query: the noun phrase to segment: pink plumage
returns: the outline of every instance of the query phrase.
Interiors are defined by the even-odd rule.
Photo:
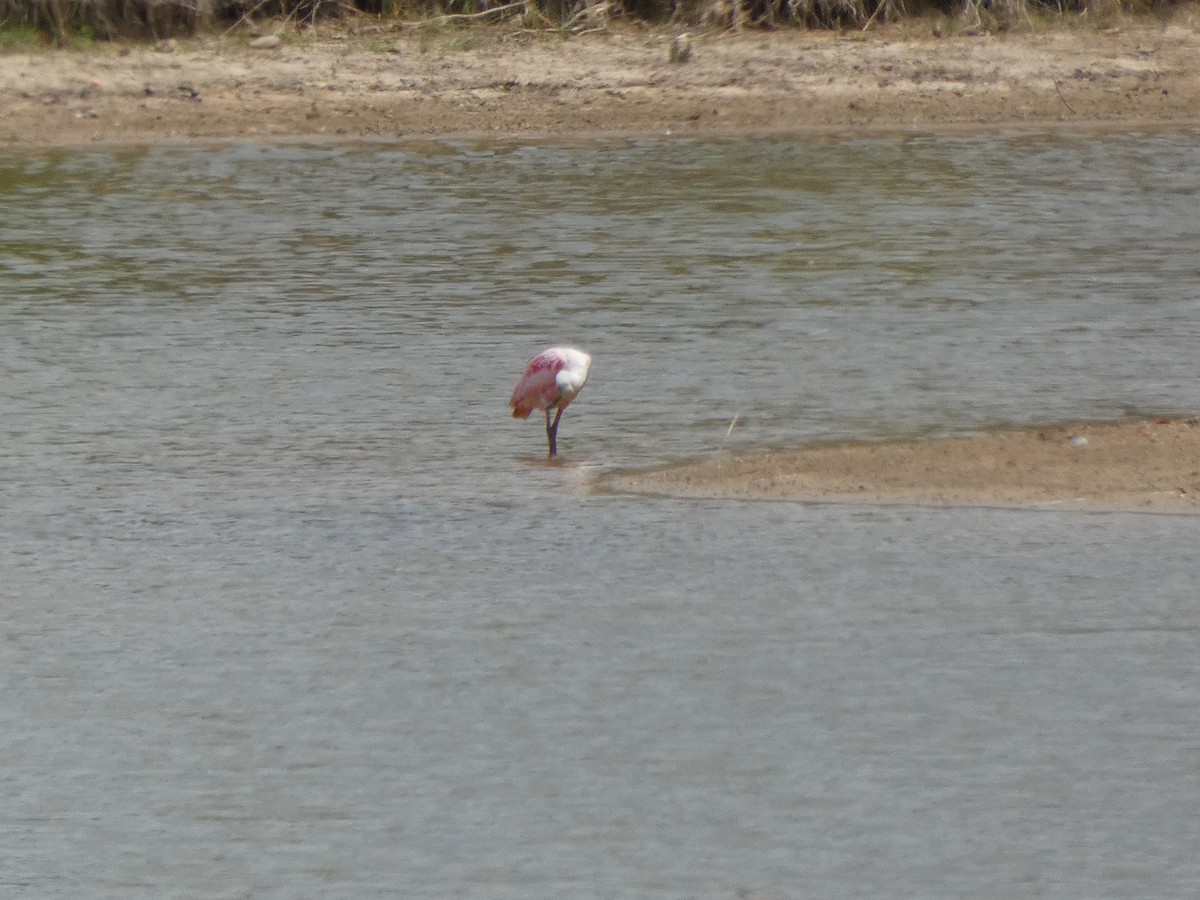
[[[528,418],[534,410],[543,409],[546,414],[546,425],[550,456],[556,456],[556,432],[562,413],[587,382],[591,363],[591,356],[576,349],[567,347],[553,347],[541,352],[528,363],[510,398],[514,418]],[[551,409],[557,411],[552,424],[550,417]]]

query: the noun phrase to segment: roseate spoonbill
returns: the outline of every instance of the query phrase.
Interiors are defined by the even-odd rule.
[[[549,457],[557,455],[556,438],[559,421],[563,412],[587,382],[592,358],[582,351],[568,347],[552,347],[541,352],[528,363],[511,396],[510,402],[513,418],[528,418],[535,409],[545,409]],[[557,410],[552,423],[550,417],[551,409]]]

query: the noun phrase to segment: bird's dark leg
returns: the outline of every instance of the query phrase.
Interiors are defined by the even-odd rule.
[[[546,408],[547,428],[547,432],[549,448],[549,456],[554,458],[557,454],[556,438],[559,421],[563,411],[561,407],[557,411],[552,424],[550,420],[550,409]]]

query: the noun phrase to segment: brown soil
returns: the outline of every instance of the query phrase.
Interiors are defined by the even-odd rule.
[[[1163,419],[1113,424],[1085,424],[996,431],[976,436],[938,440],[820,445],[790,451],[740,457],[726,456],[654,470],[614,474],[603,481],[607,489],[678,496],[843,502],[1135,510],[1183,512],[1200,512],[1200,422]]]
[[[465,30],[362,22],[321,24],[304,32],[280,26],[282,43],[274,49],[253,49],[246,33],[148,46],[101,46],[85,52],[47,51],[0,53],[0,145],[51,146],[101,141],[138,143],[177,139],[383,139],[468,135],[549,137],[594,134],[677,135],[928,129],[1112,124],[1175,127],[1200,121],[1200,11],[1184,5],[1168,20],[1128,20],[1103,29],[1079,22],[1014,34],[935,36],[936,22],[923,20],[843,34],[793,30],[696,33],[692,58],[682,65],[667,62],[672,30],[616,22],[595,33],[567,38],[506,25]]]

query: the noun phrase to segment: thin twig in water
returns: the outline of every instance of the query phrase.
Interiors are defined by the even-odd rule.
[[[718,450],[723,450],[740,416],[740,409],[733,417],[728,427],[725,435]]]

